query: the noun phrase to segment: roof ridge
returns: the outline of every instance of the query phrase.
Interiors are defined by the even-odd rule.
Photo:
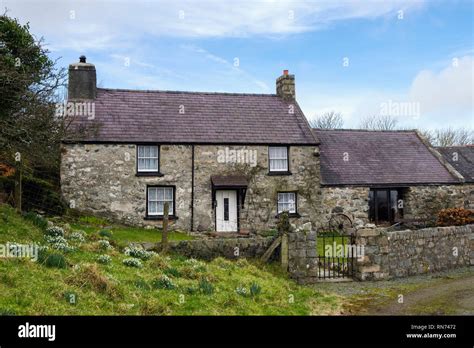
[[[277,95],[268,93],[269,94],[259,93],[244,93],[222,92],[218,92],[186,91],[164,90],[149,90],[129,89],[107,88],[96,88],[99,90],[107,91],[126,92],[149,93],[155,93],[186,94],[190,94],[213,95],[224,95],[247,96],[258,96],[273,97],[277,97]]]

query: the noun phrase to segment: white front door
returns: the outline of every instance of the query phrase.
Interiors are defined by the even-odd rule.
[[[237,195],[235,190],[216,190],[216,232],[237,232],[238,228],[237,219]]]

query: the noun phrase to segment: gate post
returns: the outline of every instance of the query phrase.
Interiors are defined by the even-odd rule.
[[[288,235],[288,241],[289,257],[288,266],[290,277],[296,280],[300,284],[306,284],[315,283],[318,278],[317,247],[316,242],[317,244],[316,232],[312,230],[312,226],[311,222],[308,222],[290,232]]]

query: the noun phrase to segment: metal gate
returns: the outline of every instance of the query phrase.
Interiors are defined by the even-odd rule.
[[[318,265],[318,279],[325,279],[350,278],[354,275],[354,263],[357,256],[357,249],[355,243],[355,237],[351,219],[343,214],[335,214],[330,220],[328,229],[318,231],[317,239]]]

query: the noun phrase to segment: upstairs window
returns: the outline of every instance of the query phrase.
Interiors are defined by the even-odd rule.
[[[164,216],[164,204],[167,202],[169,205],[169,216],[174,216],[174,187],[158,186],[154,186],[152,187],[148,187],[147,202],[147,216]]]
[[[278,214],[279,214],[286,211],[290,214],[295,214],[297,213],[296,206],[296,192],[282,192],[278,193]]]
[[[288,166],[288,147],[269,147],[269,171],[278,173],[279,172],[287,172],[289,171]]]
[[[137,150],[137,171],[140,173],[159,173],[159,146],[138,145]]]

